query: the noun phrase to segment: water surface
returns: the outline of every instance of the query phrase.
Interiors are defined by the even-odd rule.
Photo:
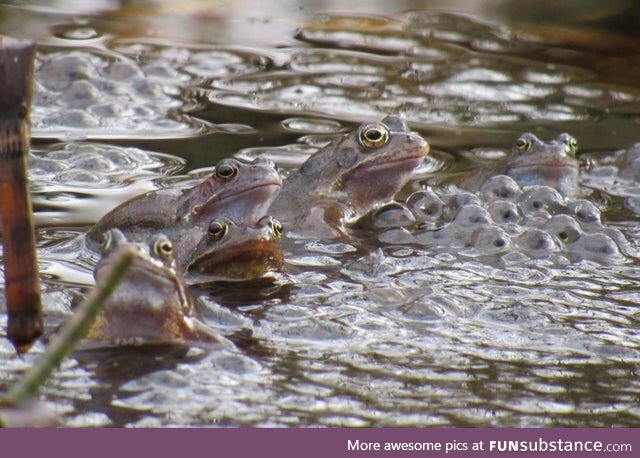
[[[70,1],[54,2],[14,2],[0,7],[0,33],[38,39],[30,171],[43,281],[46,324],[49,332],[70,315],[70,306],[91,282],[92,259],[78,258],[73,241],[113,206],[140,193],[204,175],[220,158],[270,156],[284,171],[295,168],[320,146],[360,123],[398,112],[431,143],[432,153],[400,196],[503,156],[520,134],[529,130],[547,141],[563,131],[578,137],[581,156],[591,158],[611,173],[585,174],[582,183],[597,190],[588,196],[602,209],[605,227],[620,229],[630,245],[617,259],[576,259],[563,255],[512,258],[371,240],[346,243],[303,241],[287,257],[287,273],[273,285],[223,285],[196,291],[208,323],[236,343],[237,351],[219,352],[177,347],[79,352],[68,358],[43,391],[68,426],[631,426],[640,426],[638,363],[640,359],[638,240],[635,182],[618,179],[613,157],[639,139],[640,95],[637,38],[625,26],[629,2],[590,3],[585,12],[570,1],[565,14],[521,17],[507,1],[490,9],[470,3],[425,2],[352,2],[352,12],[335,2],[289,1],[267,8],[260,2],[154,2],[148,9],[131,2],[92,2],[91,10]],[[0,388],[5,388],[45,347],[41,342],[21,361],[5,339],[0,339]]]

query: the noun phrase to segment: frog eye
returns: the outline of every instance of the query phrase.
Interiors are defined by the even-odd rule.
[[[112,228],[102,233],[99,243],[99,247],[102,253],[106,253],[112,251],[120,245],[127,243],[127,238],[118,228]]]
[[[216,177],[224,181],[228,180],[234,177],[238,172],[238,168],[232,164],[225,163],[219,164],[216,168],[215,173]]]
[[[575,156],[578,148],[578,142],[574,137],[567,133],[562,133],[558,138],[562,144],[566,146],[568,154]]]
[[[214,240],[218,240],[225,236],[228,231],[228,224],[221,220],[215,220],[210,223],[208,230],[208,235],[214,239]]]
[[[277,239],[278,239],[282,236],[283,232],[283,227],[281,223],[276,219],[275,218],[271,218],[268,224],[271,230]]]
[[[525,137],[521,137],[516,141],[515,146],[517,150],[523,152],[529,149],[531,145],[531,141]]]
[[[389,138],[389,131],[384,125],[380,124],[366,126],[360,131],[359,138],[360,143],[364,146],[370,148],[374,148],[382,146],[388,142]]]
[[[173,246],[170,240],[164,235],[159,235],[154,241],[151,247],[154,255],[161,259],[168,259],[171,257],[173,250]]]
[[[567,142],[568,144],[568,152],[570,155],[575,156],[578,148],[578,144],[577,140],[573,137],[569,137]]]
[[[102,234],[99,244],[100,249],[104,252],[109,251],[113,246],[114,240],[113,233],[110,229]]]

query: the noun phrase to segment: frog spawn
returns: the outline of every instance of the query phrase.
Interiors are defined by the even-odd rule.
[[[401,224],[389,224],[390,219],[377,217],[388,213],[401,214],[398,202],[378,209],[372,217],[381,231],[377,236],[380,241],[387,244],[410,244],[429,247],[436,253],[446,252],[470,257],[499,256],[506,261],[515,261],[536,258],[562,257],[572,260],[589,260],[605,263],[622,261],[627,256],[635,257],[636,253],[621,232],[615,228],[602,225],[599,209],[591,202],[581,199],[573,200],[565,198],[555,189],[545,186],[533,186],[522,188],[512,179],[502,174],[487,180],[478,193],[458,192],[450,193],[429,188],[414,193],[407,198],[404,209],[414,217],[404,217]]]
[[[171,110],[180,107],[182,103],[174,96],[177,79],[158,78],[132,60],[109,58],[92,52],[77,51],[69,53],[38,53],[35,68],[34,103],[32,120],[35,133],[59,134],[66,136],[108,135],[137,133],[147,135],[151,132],[162,133],[172,132],[178,135],[195,130],[178,119],[171,119],[166,116]]]
[[[146,177],[157,178],[163,175],[171,174],[183,168],[185,161],[175,156],[133,148],[89,142],[68,142],[50,145],[44,148],[34,148],[30,151],[28,167],[31,180],[39,185],[45,185],[51,188],[53,184],[77,187],[80,192],[88,187],[97,188],[124,187],[133,181]]]

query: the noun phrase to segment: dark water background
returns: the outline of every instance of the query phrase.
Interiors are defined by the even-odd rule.
[[[68,316],[71,302],[92,280],[90,263],[77,257],[71,241],[116,204],[140,193],[205,173],[222,157],[248,159],[265,153],[284,169],[296,167],[319,146],[362,122],[398,112],[431,143],[432,152],[402,195],[503,155],[522,132],[530,131],[546,140],[568,131],[580,141],[580,155],[610,167],[616,152],[640,140],[640,48],[638,7],[634,1],[516,2],[391,2],[241,1],[62,1],[3,3],[0,7],[0,34],[38,39],[31,175],[43,279],[46,320],[49,331]],[[638,244],[637,215],[627,204],[640,193],[634,184],[606,176],[582,180],[601,190],[591,196],[602,209],[606,225],[620,229],[633,247],[615,262],[536,259],[514,263],[410,246],[316,242],[307,244],[305,252],[288,258],[288,275],[275,285],[249,287],[223,286],[199,292],[208,323],[235,342],[238,351],[218,352],[174,347],[77,353],[67,360],[43,390],[68,426],[252,425],[263,426],[640,426],[638,270],[634,254]],[[23,361],[0,339],[0,388],[7,387],[45,346],[39,343]]]

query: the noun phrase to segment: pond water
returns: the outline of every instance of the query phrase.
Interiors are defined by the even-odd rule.
[[[405,243],[403,237],[357,236],[351,241],[306,241],[287,254],[287,272],[273,284],[221,285],[195,291],[209,325],[232,340],[236,349],[219,351],[174,346],[75,352],[42,390],[67,426],[598,426],[640,427],[640,349],[638,185],[615,166],[616,155],[640,139],[640,50],[635,2],[544,2],[525,15],[527,2],[383,2],[350,2],[349,12],[340,2],[282,1],[274,5],[256,1],[210,2],[61,1],[9,2],[0,7],[0,33],[39,40],[32,117],[31,181],[48,332],[69,316],[72,304],[92,283],[92,260],[78,257],[73,240],[117,204],[143,192],[202,176],[220,159],[232,156],[246,161],[262,154],[274,160],[286,174],[326,142],[364,122],[397,112],[432,145],[430,155],[398,198],[503,156],[524,131],[548,140],[567,131],[579,140],[579,157],[592,159],[596,166],[581,175],[585,198],[597,205],[602,215],[601,232],[618,236],[615,256],[577,257],[561,250],[544,256],[475,253],[445,246]],[[0,389],[5,389],[46,347],[41,342],[23,359],[16,357],[8,340],[0,339]],[[0,335],[6,332],[4,311]]]

